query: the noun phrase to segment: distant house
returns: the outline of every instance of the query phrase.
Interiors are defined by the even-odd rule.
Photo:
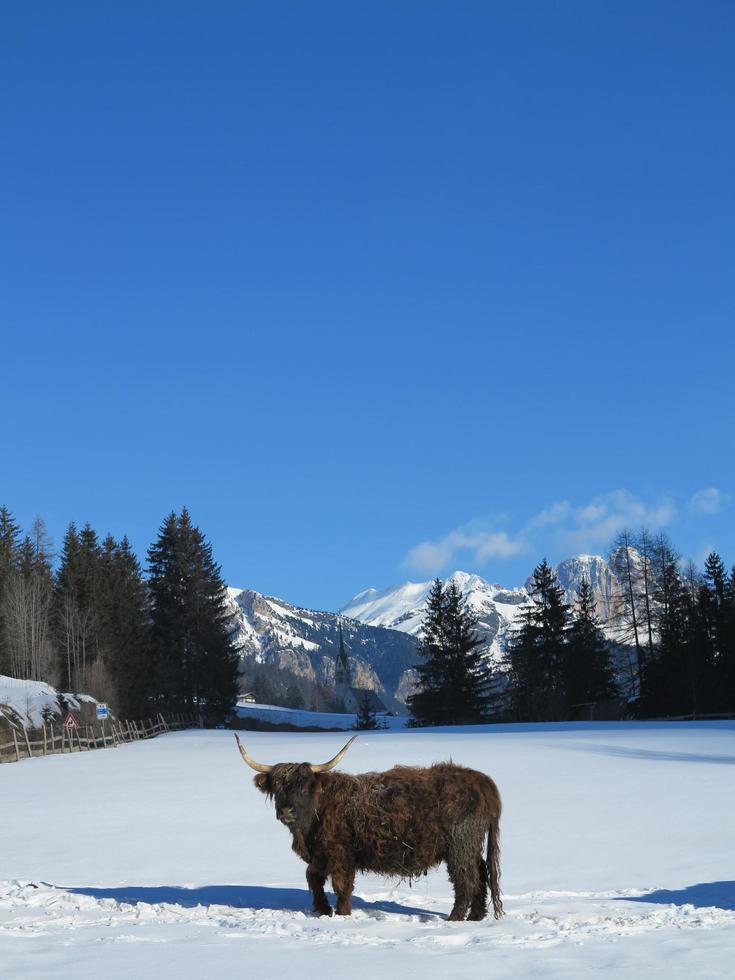
[[[256,703],[256,698],[254,694],[250,692],[247,692],[240,695],[238,700],[241,702],[252,703]]]
[[[344,705],[344,710],[349,713],[357,713],[367,701],[369,709],[377,714],[387,713],[388,709],[375,691],[371,689],[354,687],[350,685],[349,667],[343,637],[341,622],[339,628],[339,647],[335,667],[335,687],[336,699]]]

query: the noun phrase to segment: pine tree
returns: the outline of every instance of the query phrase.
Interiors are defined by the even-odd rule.
[[[272,705],[276,703],[278,697],[272,684],[269,670],[263,665],[257,664],[253,670],[252,691],[256,699],[256,702],[260,704]],[[315,708],[314,710],[325,710],[323,707],[320,709]]]
[[[704,610],[708,623],[708,629],[713,648],[714,659],[719,660],[722,656],[727,628],[727,574],[725,566],[719,554],[712,552],[706,557],[702,583],[704,587],[702,595]]]
[[[491,680],[487,659],[481,651],[482,640],[476,632],[477,618],[467,607],[461,591],[455,582],[451,581],[446,590],[447,633],[449,642],[449,681],[446,691],[447,708],[454,724],[471,724],[486,721],[489,703],[489,691]]]
[[[20,543],[21,529],[6,506],[2,505],[0,509],[0,581],[16,564],[17,551]]]
[[[354,730],[372,730],[383,729],[387,727],[386,723],[377,717],[377,712],[372,708],[369,696],[366,694],[361,697],[358,706],[358,710],[355,717]]]
[[[565,655],[566,669],[566,691],[570,708],[612,700],[617,697],[617,690],[611,662],[610,652],[595,616],[592,589],[586,578],[581,584],[578,593],[574,618],[568,630],[566,638],[567,647]]]
[[[171,710],[201,711],[212,721],[222,721],[235,704],[238,690],[238,653],[233,638],[232,615],[228,609],[226,589],[211,549],[200,530],[192,524],[188,512],[185,508],[180,515],[170,514],[163,523],[158,538],[148,551],[153,645],[157,663],[157,682],[161,703]]]
[[[54,588],[54,619],[61,677],[68,690],[85,690],[88,670],[97,658],[98,628],[96,598],[101,552],[96,533],[87,523],[80,533],[72,521],[65,535]]]
[[[7,507],[3,504],[0,508],[0,674],[7,673],[10,669],[11,659],[7,634],[7,621],[6,612],[7,592],[12,572],[17,568],[18,554],[20,543],[20,528]]]
[[[476,619],[466,606],[459,588],[453,581],[446,588],[438,578],[434,583],[428,598],[419,651],[424,660],[415,668],[418,675],[417,690],[407,700],[414,726],[468,724],[480,722],[486,718],[489,696],[490,674],[479,648],[482,642],[476,633]]]
[[[566,683],[567,678],[566,659],[566,636],[569,620],[569,607],[564,601],[564,592],[545,558],[533,571],[531,590],[531,604],[522,612],[520,628],[508,643],[506,654],[512,715],[519,721],[558,720],[565,717],[568,709],[569,699]]]
[[[645,665],[640,692],[640,715],[647,717],[702,713],[712,709],[715,669],[715,653],[711,625],[709,621],[711,600],[707,586],[691,563],[684,576],[677,567],[671,567],[666,588],[667,602],[658,610],[657,623],[658,639],[654,655]]]
[[[717,665],[717,689],[719,694],[717,711],[732,712],[735,708],[735,567],[733,567],[725,584],[722,614],[722,625],[721,656]]]
[[[726,568],[719,554],[712,552],[706,558],[700,596],[701,614],[704,621],[709,650],[706,697],[706,710],[712,712],[731,711],[735,702],[735,674],[733,660],[735,656],[735,610]]]
[[[154,685],[155,679],[151,670],[151,651],[150,618],[147,593],[140,565],[126,536],[119,544],[109,534],[102,543],[95,601],[98,626],[100,660],[103,678],[109,678],[109,692],[100,691],[105,699],[114,701],[116,714],[125,718],[143,717],[147,713],[155,695]]]
[[[447,718],[444,708],[443,691],[447,683],[446,658],[445,654],[448,644],[444,587],[442,581],[437,578],[433,584],[427,600],[426,611],[423,621],[418,652],[423,659],[415,668],[418,679],[414,693],[407,698],[407,704],[412,716],[411,724],[415,726],[425,726],[446,723]]]
[[[302,709],[304,706],[304,698],[299,684],[295,676],[292,675],[288,682],[284,699],[286,706],[295,709]]]

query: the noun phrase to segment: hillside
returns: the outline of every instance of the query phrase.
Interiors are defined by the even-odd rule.
[[[376,690],[388,707],[399,708],[393,699],[406,672],[417,660],[417,637],[398,630],[360,622],[335,613],[303,609],[278,598],[266,596],[252,590],[228,589],[229,600],[236,628],[236,637],[243,659],[289,671],[311,682],[319,682],[330,689],[334,688],[334,670],[341,624],[350,667],[352,685]]]
[[[39,728],[45,720],[55,722],[62,720],[68,710],[81,713],[85,704],[90,707],[97,703],[90,695],[81,694],[59,693],[51,686],[42,682],[8,677],[0,674],[0,722],[30,728]],[[65,707],[59,702],[60,697],[64,700]]]

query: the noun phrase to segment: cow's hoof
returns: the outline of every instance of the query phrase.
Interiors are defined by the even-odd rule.
[[[340,909],[338,906],[336,910],[336,915],[345,916],[351,916],[351,908],[345,909]]]
[[[316,916],[323,916],[332,917],[332,908],[328,905],[324,907],[314,907],[311,912]]]
[[[464,921],[466,917],[466,911],[458,911],[453,909],[450,913],[448,917],[448,921]]]

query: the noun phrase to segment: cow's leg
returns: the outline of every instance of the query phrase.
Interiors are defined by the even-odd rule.
[[[448,917],[449,921],[460,921],[466,918],[468,910],[476,892],[476,873],[474,874],[465,867],[448,860],[447,864],[450,879],[454,887],[455,898],[453,907]]]
[[[355,877],[355,867],[346,860],[341,860],[333,869],[331,873],[332,884],[337,898],[336,915],[351,915],[352,907],[352,895]]]
[[[481,855],[478,860],[479,884],[472,900],[468,919],[474,921],[479,921],[485,918],[487,911],[488,879],[487,868]]]
[[[472,903],[477,899],[483,879],[481,875],[478,855],[482,839],[478,837],[477,828],[473,821],[467,821],[455,828],[446,853],[446,859],[449,877],[454,887],[455,897],[454,905],[449,916],[450,921],[464,920]],[[475,904],[473,911],[479,911],[480,906]]]
[[[324,887],[326,880],[326,874],[311,864],[307,867],[306,874],[307,882],[312,895],[312,908],[314,913],[318,915],[326,915],[331,916],[332,910],[327,899]]]

